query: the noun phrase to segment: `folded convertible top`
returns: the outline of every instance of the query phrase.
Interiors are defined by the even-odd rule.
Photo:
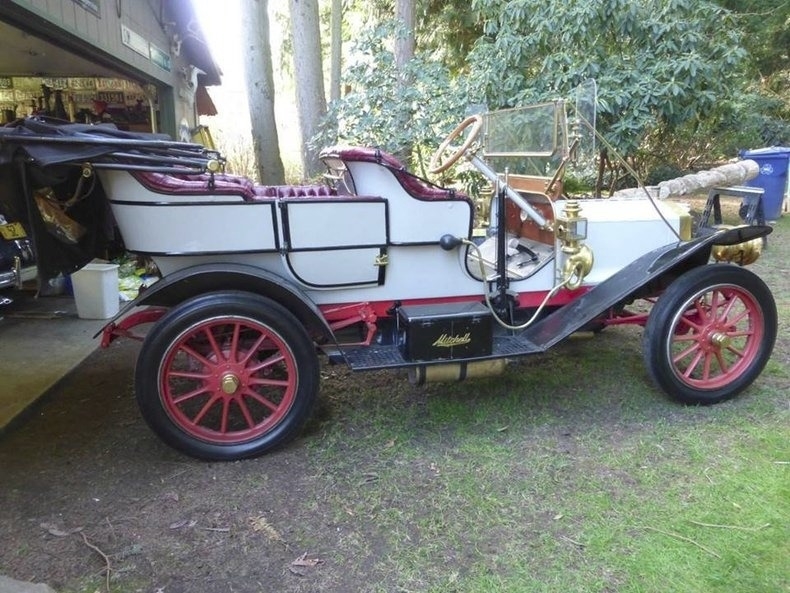
[[[111,124],[77,124],[49,118],[31,117],[19,120],[0,128],[0,162],[10,162],[18,151],[22,150],[37,165],[43,167],[61,164],[92,163],[114,168],[128,168],[148,170],[168,170],[181,167],[191,170],[206,170],[209,161],[222,161],[219,154],[199,144],[175,142],[168,135],[123,131]]]

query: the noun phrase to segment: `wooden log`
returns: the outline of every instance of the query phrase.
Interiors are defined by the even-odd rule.
[[[687,175],[677,178],[660,182],[657,186],[650,188],[649,193],[653,196],[662,199],[706,191],[714,187],[727,187],[741,185],[759,174],[759,166],[754,160],[746,159],[724,165],[716,168]],[[645,196],[645,188],[628,188],[614,193],[613,197],[622,198]]]

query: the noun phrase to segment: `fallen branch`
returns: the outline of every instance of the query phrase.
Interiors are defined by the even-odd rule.
[[[759,531],[766,528],[770,526],[770,523],[767,523],[761,526],[757,527],[746,527],[730,525],[712,524],[706,523],[690,520],[691,523],[702,527],[719,528],[738,530],[753,532]]]
[[[105,575],[105,579],[106,591],[109,593],[110,589],[111,566],[109,558],[102,550],[90,542],[87,538],[84,532],[80,532],[82,538],[86,546],[93,550],[101,556],[105,563],[105,567],[104,569]]]
[[[708,480],[711,484],[714,484],[714,482],[707,473],[711,468],[705,468],[705,471],[704,469],[703,474]]]
[[[585,548],[586,546],[585,544],[575,540],[563,535],[564,536],[560,536],[562,540],[563,539],[576,546],[580,548]]]
[[[314,568],[325,563],[323,559],[317,558],[308,558],[307,553],[305,553],[290,563],[289,568],[290,573],[300,576],[305,576],[305,572],[299,569],[302,568]]]
[[[105,517],[105,520],[111,532],[113,540],[115,540],[116,539],[116,535],[115,530],[112,524],[109,519],[109,517]]]
[[[722,559],[719,554],[696,541],[689,538],[676,533],[666,531],[652,527],[648,526],[641,526],[641,528],[652,531],[677,539],[690,543],[698,547],[704,551],[710,554],[718,559]]]

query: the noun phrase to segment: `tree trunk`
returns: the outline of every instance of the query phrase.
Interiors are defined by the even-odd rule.
[[[399,31],[395,41],[394,51],[396,67],[398,74],[398,86],[403,91],[412,85],[412,80],[406,69],[406,65],[414,57],[416,44],[415,39],[415,32],[416,16],[414,0],[396,0],[395,11],[395,17],[403,27],[403,31]],[[413,149],[411,143],[397,148],[396,153],[397,158],[408,165]],[[403,105],[396,114],[405,130],[408,128],[412,115],[410,108]]]
[[[414,0],[396,0],[395,13],[395,18],[403,24],[405,31],[405,35],[399,35],[395,43],[395,54],[396,66],[401,76],[402,84],[409,84],[410,82],[404,78],[404,69],[406,64],[414,57],[416,44],[415,39],[415,32],[416,16]]]
[[[253,146],[256,159],[258,175],[260,182],[267,185],[284,185],[284,169],[280,154],[274,107],[275,96],[273,78],[267,0],[245,0],[243,9],[242,30],[246,60],[245,64]]]
[[[317,0],[290,0],[290,8],[292,24],[294,66],[296,93],[296,100],[302,143],[302,154],[303,176],[307,178],[315,177],[321,170],[317,150],[310,147],[309,142],[316,132],[319,124],[326,111],[326,101],[324,90],[321,46],[320,41],[319,16]]]
[[[330,87],[330,101],[336,101],[340,99],[342,58],[342,21],[343,15],[342,0],[332,0],[331,13],[331,64]]]

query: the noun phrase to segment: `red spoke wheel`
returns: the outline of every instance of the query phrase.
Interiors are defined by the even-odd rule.
[[[269,299],[242,292],[220,292],[197,297],[174,308],[153,327],[143,344],[135,373],[136,396],[143,416],[155,432],[167,443],[186,454],[203,459],[230,460],[259,455],[297,435],[312,410],[318,391],[318,360],[311,340],[298,320],[285,308]]]
[[[671,396],[686,404],[712,404],[731,398],[752,383],[760,373],[770,357],[777,334],[777,315],[775,302],[770,291],[761,279],[746,269],[725,263],[698,267],[681,276],[670,285],[652,309],[646,325],[643,341],[645,361],[653,380]]]

